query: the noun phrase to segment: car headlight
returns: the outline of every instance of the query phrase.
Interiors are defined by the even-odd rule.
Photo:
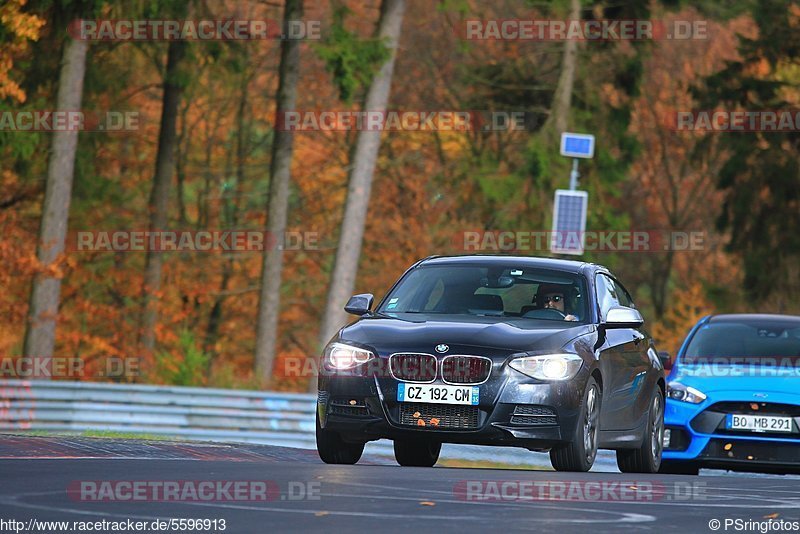
[[[576,354],[565,353],[561,354],[552,354],[537,356],[531,356],[516,358],[509,363],[510,367],[526,375],[540,380],[551,381],[567,380],[573,378],[579,371],[583,362],[582,358]]]
[[[371,351],[339,342],[334,342],[326,347],[324,355],[324,360],[330,368],[342,370],[352,368],[364,363],[375,357]]]
[[[690,386],[686,386],[679,382],[673,381],[667,384],[667,397],[674,400],[696,404],[702,403],[707,397],[704,393]]]

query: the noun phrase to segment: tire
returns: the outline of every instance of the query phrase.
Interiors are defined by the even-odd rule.
[[[550,456],[552,466],[557,471],[585,472],[590,470],[596,457],[598,443],[600,411],[602,394],[594,378],[590,377],[586,386],[579,415],[578,426],[578,431],[574,440],[565,446],[551,449]]]
[[[690,462],[680,461],[662,461],[658,472],[662,474],[669,474],[684,475],[697,476],[699,473],[699,466]]]
[[[402,466],[423,467],[431,467],[435,465],[438,460],[441,449],[441,443],[428,439],[398,439],[394,440],[394,453],[397,463]]]
[[[624,473],[658,473],[661,465],[661,460],[663,449],[664,421],[664,400],[660,388],[656,387],[652,395],[648,412],[647,429],[641,446],[636,449],[621,449],[616,451],[617,464],[620,471]]]
[[[329,430],[322,429],[320,423],[318,412],[316,418],[316,443],[318,454],[321,460],[327,464],[340,464],[351,465],[357,463],[363,454],[365,443],[348,443],[342,440],[341,436],[337,433]]]

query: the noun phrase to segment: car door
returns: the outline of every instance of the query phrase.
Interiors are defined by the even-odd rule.
[[[628,385],[630,391],[627,395],[630,399],[630,428],[635,428],[643,424],[647,414],[646,406],[650,403],[650,392],[647,386],[647,373],[652,368],[651,358],[648,352],[651,345],[651,338],[641,329],[629,329],[633,340],[633,345],[626,344],[625,360],[630,369],[630,381]],[[622,306],[635,308],[635,305],[629,293],[620,282],[612,277],[616,294]]]
[[[603,399],[601,429],[615,431],[634,429],[636,422],[634,407],[636,386],[635,381],[642,381],[644,376],[636,378],[639,356],[639,345],[645,345],[641,332],[630,328],[605,329],[605,340],[600,349],[600,365],[603,378]],[[596,278],[597,301],[600,307],[600,321],[604,321],[608,310],[615,306],[622,306],[624,302],[631,303],[626,299],[627,293],[620,300],[619,287],[611,277],[603,273],[597,273]]]

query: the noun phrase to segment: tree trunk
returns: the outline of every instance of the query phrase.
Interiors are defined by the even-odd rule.
[[[546,122],[543,129],[557,137],[567,130],[577,62],[577,40],[573,39],[565,40],[561,70],[551,106],[551,113]],[[581,20],[581,9],[580,0],[571,0],[569,20]]]
[[[182,82],[178,79],[179,67],[184,55],[186,45],[184,41],[171,41],[168,47],[167,61],[162,100],[162,110],[154,178],[149,203],[150,231],[166,231],[168,215],[170,185],[175,169],[175,152],[177,140],[176,127]],[[162,253],[155,250],[148,250],[147,254],[143,292],[143,310],[142,329],[140,343],[145,354],[152,355],[155,347],[155,327],[157,320],[156,301],[161,285]]]
[[[64,250],[79,131],[55,131],[53,135],[37,251],[37,258],[43,267],[52,267]],[[32,286],[23,352],[26,357],[52,357],[55,343],[55,333],[60,297],[61,279],[45,273],[35,276]],[[88,41],[69,38],[65,41],[60,74],[56,106],[58,110],[80,110],[88,47]]]
[[[345,209],[326,306],[322,318],[320,334],[320,347],[324,346],[346,320],[346,314],[342,308],[354,289],[369,203],[373,175],[381,140],[381,132],[361,130],[358,135],[350,169],[349,185]],[[393,70],[405,6],[405,0],[383,0],[378,30],[378,38],[384,41],[391,51],[389,58],[375,76],[368,91],[363,110],[385,112],[388,102]],[[317,388],[312,378],[309,390],[313,391]]]
[[[292,131],[275,130],[274,134],[270,172],[267,231],[270,239],[265,239],[265,244],[274,242],[275,246],[264,250],[258,312],[254,364],[255,374],[266,383],[271,379],[276,349],[278,323],[280,307],[280,291],[283,261],[283,238],[286,229],[288,213],[288,203],[294,135]],[[287,39],[282,42],[275,124],[279,124],[280,113],[296,108],[297,83],[299,75],[300,41],[295,39]],[[284,15],[285,22],[302,19],[303,14],[303,0],[287,0]]]

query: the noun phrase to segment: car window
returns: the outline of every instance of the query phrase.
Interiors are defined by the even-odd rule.
[[[605,319],[608,312],[612,307],[621,305],[613,280],[604,274],[597,274],[596,281],[597,300],[600,307],[601,315],[601,319]]]
[[[444,283],[440,277],[435,282],[423,308],[424,312],[425,311],[433,310],[440,301],[444,293]]]
[[[627,290],[616,280],[612,279],[614,286],[615,293],[619,301],[620,305],[634,308],[635,306]]]
[[[537,291],[538,284],[528,283],[519,283],[507,288],[496,288],[482,287],[477,290],[476,294],[498,295],[502,300],[505,312],[520,313],[523,307],[530,305],[533,301]]]
[[[588,317],[583,278],[574,273],[506,265],[468,265],[447,265],[421,266],[411,271],[392,291],[383,302],[379,311],[385,313],[414,313],[514,317],[530,319],[585,321]]]
[[[712,362],[718,364],[753,364],[775,366],[784,364],[794,369],[800,358],[800,329],[796,322],[743,322],[732,322],[710,323],[701,327],[692,338],[684,356],[684,363],[691,364]]]

